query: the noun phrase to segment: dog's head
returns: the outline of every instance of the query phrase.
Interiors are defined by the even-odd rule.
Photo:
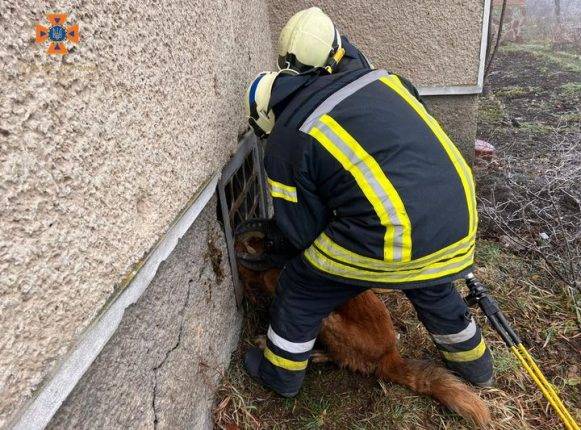
[[[238,265],[238,270],[241,281],[244,287],[245,294],[251,301],[256,302],[265,295],[274,296],[275,291],[280,269],[271,265],[266,258],[264,247],[265,235],[263,231],[246,228],[238,228],[235,233],[235,242],[234,246]]]
[[[265,241],[267,230],[267,220],[261,219],[252,219],[244,221],[236,227],[234,234],[235,238],[235,246],[236,257],[239,265],[251,270],[261,272],[269,269],[272,267],[267,258],[265,251]]]

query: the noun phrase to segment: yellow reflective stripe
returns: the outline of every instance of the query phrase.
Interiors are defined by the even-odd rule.
[[[416,111],[429,126],[443,146],[454,165],[460,177],[466,180],[463,185],[469,207],[470,221],[470,232],[476,232],[478,220],[478,213],[476,207],[476,202],[475,185],[471,168],[466,162],[458,149],[453,143],[441,127],[437,120],[430,115],[422,104],[414,97],[408,91],[396,75],[390,75],[381,79],[385,83],[390,78],[394,80],[399,86],[400,91],[390,86],[393,89],[413,107]]]
[[[478,359],[482,357],[486,350],[486,345],[482,337],[480,343],[474,348],[467,351],[453,352],[444,351],[440,351],[443,356],[447,361],[456,362],[464,362],[473,361]]]
[[[379,218],[381,225],[386,228],[384,240],[384,261],[411,261],[411,224],[403,203],[397,192],[375,159],[369,154],[364,149],[354,138],[329,115],[324,115],[318,120],[329,128],[352,153],[351,157],[340,148],[320,129],[314,126],[309,132],[327,151],[331,153],[354,178],[366,197],[370,202]],[[395,220],[391,220],[385,204],[391,205]],[[398,228],[401,232],[401,244],[399,238],[395,240]],[[378,193],[386,195],[389,202],[383,200]]]
[[[270,193],[273,198],[279,198],[293,203],[297,203],[298,201],[297,197],[295,196],[291,196],[283,192],[280,192],[271,190],[271,193]]]
[[[298,203],[297,192],[296,187],[289,186],[273,180],[269,178],[267,180],[269,185],[271,196],[274,198],[280,198],[294,203]]]
[[[390,75],[379,79],[399,94],[418,114],[426,123],[440,142],[448,155],[461,179],[465,194],[469,210],[470,226],[470,232],[475,232],[477,225],[477,215],[474,179],[470,168],[455,145],[451,141],[438,122],[428,113],[423,105],[413,96],[408,91],[396,75]]]
[[[324,232],[315,240],[314,244],[325,253],[334,259],[349,264],[380,271],[405,270],[417,269],[442,260],[451,258],[459,254],[465,254],[474,243],[475,239],[475,235],[470,235],[433,253],[408,262],[397,262],[391,263],[357,254],[347,249],[336,243]]]
[[[274,354],[267,346],[264,351],[264,357],[270,362],[274,365],[278,367],[293,371],[298,371],[306,369],[309,360],[299,361],[293,361],[279,356]]]
[[[459,176],[464,190],[469,212],[469,233],[475,233],[477,225],[477,215],[474,182],[470,168],[467,164],[458,150],[435,119],[430,116],[422,104],[414,97],[409,92],[402,84],[398,77],[394,75],[390,75],[379,78],[382,82],[394,91],[410,105],[425,122],[440,142],[454,166]]]
[[[422,268],[406,271],[395,271],[391,272],[371,271],[360,268],[349,266],[331,259],[320,251],[315,246],[311,246],[304,253],[305,258],[316,268],[324,272],[345,278],[353,279],[372,282],[391,283],[401,283],[421,281],[440,278],[457,273],[473,264],[474,258],[474,247],[467,253],[445,261],[438,262]]]

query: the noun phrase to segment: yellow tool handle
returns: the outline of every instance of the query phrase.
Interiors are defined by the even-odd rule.
[[[506,345],[517,358],[541,391],[552,407],[558,415],[567,430],[581,430],[579,426],[559,397],[552,384],[549,383],[531,355],[522,343],[519,337],[514,331],[499,308],[497,304],[488,294],[487,288],[470,272],[465,279],[470,292],[466,299],[467,303],[471,305],[478,304],[488,319],[492,326],[502,338]]]
[[[518,345],[520,351],[523,355],[528,361],[530,366],[537,375],[541,381],[545,386],[556,402],[560,407],[564,414],[567,416],[568,420],[573,426],[574,430],[580,430],[578,425],[554,389],[553,385],[548,381],[536,363],[534,359],[526,348],[521,344]]]
[[[562,421],[567,430],[580,430],[578,425],[565,406],[562,402],[559,397],[536,364],[530,354],[522,344],[518,344],[517,346],[511,346],[510,349],[517,358],[536,384]]]

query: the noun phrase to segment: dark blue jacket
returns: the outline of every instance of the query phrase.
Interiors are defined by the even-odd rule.
[[[388,286],[402,288],[446,282],[468,271],[472,266],[477,218],[471,170],[436,120],[427,113],[412,85],[395,75],[382,70],[359,69],[328,75],[315,72],[294,76],[280,76],[274,84],[271,101],[277,120],[267,144],[265,163],[278,226],[302,253],[306,261],[323,274],[361,285]]]
[[[363,69],[371,69],[372,66],[362,52],[357,49],[353,44],[351,44],[346,36],[341,36],[341,41],[342,47],[346,50],[343,58],[336,68],[334,73],[339,73],[356,70]]]

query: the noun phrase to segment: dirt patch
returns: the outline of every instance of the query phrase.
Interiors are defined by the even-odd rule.
[[[501,150],[507,149],[512,155],[541,157],[550,155],[554,149],[551,140],[546,138],[557,131],[561,137],[571,139],[578,138],[580,127],[579,115],[581,104],[581,57],[574,54],[560,57],[542,45],[510,45],[499,50],[492,70],[487,79],[485,96],[481,100],[478,129],[479,137],[490,140]]]
[[[487,81],[487,91],[481,102],[478,137],[495,145],[498,150],[495,160],[475,164],[475,170],[478,186],[479,208],[481,216],[480,233],[481,237],[497,240],[511,246],[512,250],[540,259],[550,268],[557,282],[563,281],[573,292],[579,287],[577,275],[581,258],[581,188],[581,84],[581,58],[578,54],[551,50],[542,45],[508,45],[499,51],[494,68]],[[571,293],[572,301],[576,300],[577,291]]]
[[[225,275],[222,268],[222,251],[217,245],[214,238],[210,238],[207,243],[208,245],[208,249],[206,253],[206,257],[210,262],[214,273],[216,277],[217,283],[221,283],[224,279]]]

